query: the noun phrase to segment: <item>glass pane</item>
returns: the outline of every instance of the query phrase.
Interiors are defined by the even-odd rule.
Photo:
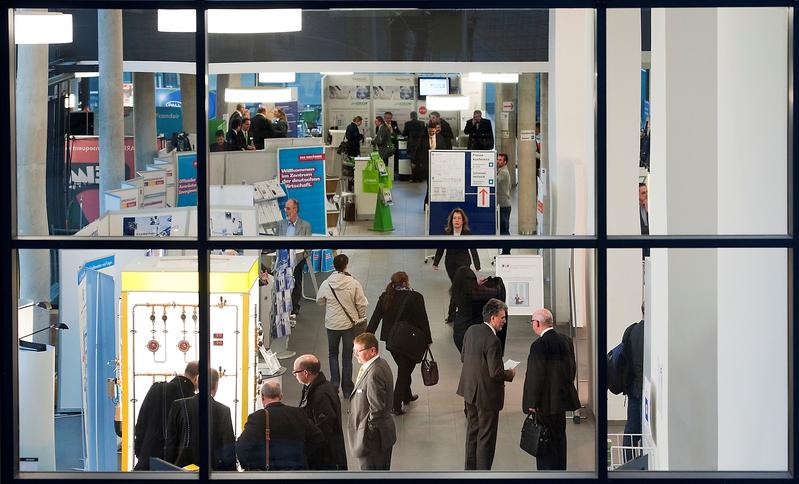
[[[614,357],[609,356],[608,387],[608,468],[614,470],[705,471],[787,471],[789,458],[789,322],[788,255],[786,249],[653,249],[643,264],[638,250],[611,250],[608,256],[608,346]],[[627,375],[623,361],[632,368]]]
[[[20,471],[96,471],[167,470],[180,444],[175,401],[194,396],[197,366],[188,364],[198,358],[197,277],[196,251],[170,251],[56,250],[19,250],[19,305],[18,318],[19,354],[19,441]]]
[[[608,12],[607,60],[608,234],[615,235],[786,234],[788,226],[788,170],[789,8],[732,8],[676,9],[613,9]]]
[[[157,10],[127,10],[55,9],[47,13],[16,10],[17,33],[16,60],[16,172],[17,234],[28,236],[67,235],[92,236],[196,236],[196,227],[196,154],[194,150],[196,127],[194,34],[159,31]],[[31,40],[29,34],[41,34]]]
[[[224,449],[228,414],[237,438],[238,470],[253,471],[265,469],[265,405],[270,414],[270,470],[380,470],[430,472],[482,469],[528,473],[536,469],[535,459],[519,448],[520,429],[525,418],[522,401],[539,402],[547,390],[529,374],[528,359],[535,334],[530,315],[542,306],[552,308],[557,333],[570,336],[576,357],[569,363],[574,372],[560,384],[577,394],[582,405],[575,413],[537,403],[546,418],[559,424],[567,437],[565,468],[549,459],[556,470],[595,471],[595,434],[591,356],[594,352],[594,252],[582,250],[537,251],[520,249],[503,256],[498,249],[478,249],[481,270],[475,275],[468,250],[448,249],[438,270],[427,261],[436,251],[363,249],[342,251],[320,250],[306,255],[281,249],[272,253],[214,256],[234,273],[257,264],[263,282],[259,283],[250,274],[243,285],[224,294],[211,290],[212,343],[211,361],[223,372],[215,398],[221,405],[211,428],[218,432],[214,449]],[[504,408],[499,412],[495,454],[481,447],[468,464],[464,458],[468,434],[464,397],[457,393],[461,380],[466,389],[483,356],[478,350],[483,307],[494,296],[506,301],[510,315],[502,332],[482,335],[495,345],[495,359],[521,361],[512,380],[490,395],[496,405],[504,399]],[[430,341],[441,379],[434,386],[426,386],[412,354]],[[418,326],[420,344],[403,346],[399,321]],[[351,319],[368,323],[366,330],[377,337],[362,336],[354,339]],[[366,416],[373,422],[364,434],[363,427]],[[465,389],[470,408],[477,401]],[[456,295],[449,323],[451,293]],[[237,335],[231,335],[235,316]]]
[[[594,11],[588,10],[509,9],[505,10],[407,10],[331,9],[294,11],[244,10],[208,12],[209,29],[221,13],[239,18],[234,24],[247,23],[262,13],[270,20],[261,23],[267,32],[245,34],[238,28],[208,32],[210,229],[212,236],[284,234],[286,230],[285,204],[291,197],[300,203],[300,236],[422,236],[443,234],[447,215],[455,206],[465,209],[475,235],[590,235],[594,233]],[[301,23],[274,21],[280,11]],[[522,43],[506,43],[508,37],[528,39]]]

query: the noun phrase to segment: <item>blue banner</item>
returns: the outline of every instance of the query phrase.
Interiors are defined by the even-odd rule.
[[[197,206],[197,156],[195,152],[185,152],[177,154],[177,201],[176,203],[178,207]]]
[[[325,196],[325,155],[323,146],[314,146],[312,147],[304,147],[282,148],[278,149],[278,160],[280,183],[284,185],[287,193],[287,197],[297,199],[300,205],[299,217],[309,222],[314,235],[327,235]],[[280,201],[282,209],[286,199]]]
[[[171,137],[172,133],[183,131],[182,110],[180,107],[156,107],[156,132],[162,134],[168,138]]]
[[[113,425],[116,402],[108,396],[106,389],[107,381],[115,379],[116,345],[115,297],[113,277],[93,270],[86,270],[84,280],[80,287],[81,301],[85,308],[81,313],[80,327],[82,343],[83,380],[84,431],[86,449],[84,471],[118,471],[117,440]]]

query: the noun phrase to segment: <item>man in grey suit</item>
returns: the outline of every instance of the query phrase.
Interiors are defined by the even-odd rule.
[[[393,375],[387,362],[378,355],[378,341],[373,333],[362,333],[354,339],[353,352],[361,366],[353,392],[350,397],[348,441],[351,451],[359,459],[361,470],[389,470],[393,446],[396,441],[396,433],[394,421],[390,412],[393,400]]]
[[[285,207],[286,219],[279,221],[277,228],[277,236],[285,236],[310,237],[312,234],[311,224],[297,216],[300,208],[299,203],[296,199],[291,198],[286,201]],[[302,296],[302,287],[303,271],[306,264],[305,255],[304,251],[296,256],[292,261],[294,284],[291,295],[292,299],[292,317],[295,318],[300,308],[300,300]]]
[[[495,452],[499,414],[504,405],[504,382],[514,380],[515,369],[504,370],[502,358],[501,343],[496,334],[506,323],[507,306],[504,302],[492,298],[485,305],[483,309],[484,324],[472,325],[465,333],[461,355],[463,364],[457,394],[464,398],[467,421],[467,431],[465,451],[465,470],[490,470]]]

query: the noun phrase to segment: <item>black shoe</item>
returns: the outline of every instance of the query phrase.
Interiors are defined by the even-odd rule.
[[[418,400],[419,396],[420,395],[414,394],[412,394],[408,400],[404,401],[405,404]]]
[[[402,409],[394,409],[394,407],[391,411],[392,414],[397,416],[404,415],[406,412]]]

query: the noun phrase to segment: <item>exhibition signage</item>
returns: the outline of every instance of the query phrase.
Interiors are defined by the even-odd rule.
[[[177,207],[197,206],[197,156],[196,152],[182,152],[177,155]]]
[[[531,315],[536,309],[544,307],[543,292],[543,257],[538,255],[497,255],[495,263],[496,276],[502,278],[506,288],[506,303],[508,307],[508,315]]]
[[[324,147],[320,146],[278,148],[278,162],[280,182],[285,188],[288,198],[281,200],[281,207],[285,205],[286,199],[291,198],[297,199],[300,205],[299,217],[310,223],[313,235],[327,235],[326,221],[325,174],[325,160]]]

